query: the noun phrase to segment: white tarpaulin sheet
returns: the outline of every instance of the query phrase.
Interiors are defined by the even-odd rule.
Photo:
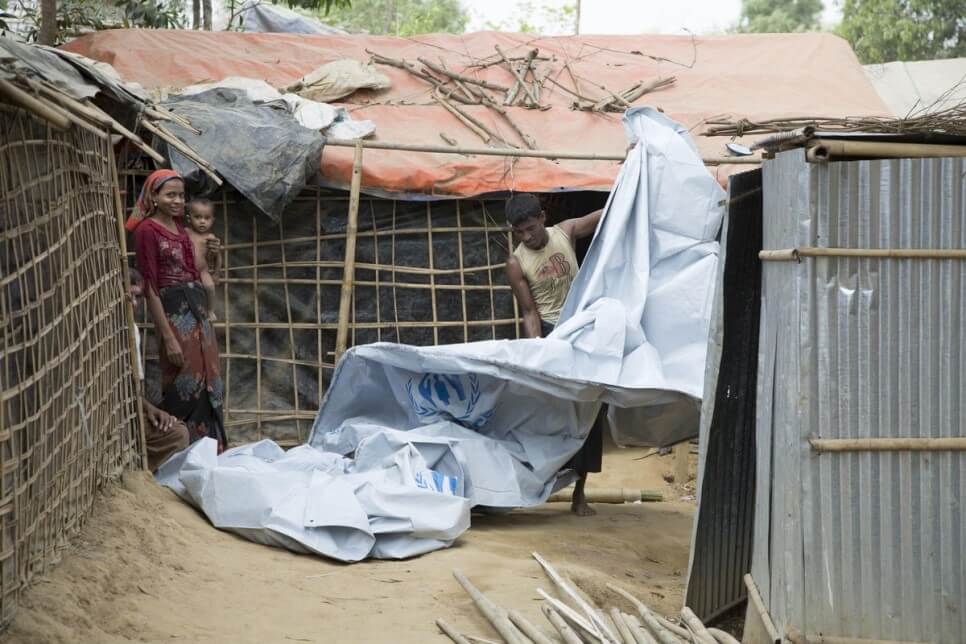
[[[164,466],[158,478],[207,514],[215,526],[234,530],[253,540],[353,561],[366,557],[409,556],[447,545],[469,526],[469,506],[509,508],[539,504],[573,476],[561,470],[581,446],[602,402],[647,413],[697,401],[702,393],[707,334],[718,254],[717,236],[725,193],[706,169],[685,130],[656,110],[641,107],[625,114],[624,125],[630,140],[639,141],[624,164],[555,331],[547,338],[423,347],[379,343],[351,348],[339,362],[307,445],[285,453],[269,441],[215,455],[212,443],[200,442]]]

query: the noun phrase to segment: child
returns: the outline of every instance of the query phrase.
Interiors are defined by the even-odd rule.
[[[209,309],[208,314],[210,322],[216,321],[216,316],[214,311],[215,285],[212,273],[217,273],[220,266],[220,254],[212,249],[218,242],[217,237],[210,232],[213,225],[213,205],[209,199],[201,197],[191,198],[187,208],[188,222],[189,226],[187,231],[193,245],[195,265],[200,274],[202,283],[208,295]]]

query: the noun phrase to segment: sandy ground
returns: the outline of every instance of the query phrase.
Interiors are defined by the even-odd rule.
[[[577,518],[561,503],[499,516],[473,516],[472,528],[451,548],[406,561],[375,561],[346,565],[259,545],[213,529],[201,515],[142,473],[128,474],[105,492],[83,532],[50,574],[33,585],[23,597],[16,619],[0,641],[21,643],[94,642],[444,642],[433,621],[441,617],[467,634],[498,639],[454,580],[451,571],[460,568],[490,598],[505,607],[515,607],[540,626],[545,625],[536,588],[553,589],[529,553],[539,551],[604,607],[618,606],[630,612],[630,606],[604,587],[613,580],[663,613],[674,613],[681,605],[694,507],[689,487],[669,485],[662,477],[672,471],[672,456],[638,459],[650,450],[608,448],[602,474],[591,476],[589,488],[623,486],[663,491],[668,502],[596,506],[596,517]]]

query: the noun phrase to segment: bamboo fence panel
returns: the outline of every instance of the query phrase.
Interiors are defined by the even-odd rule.
[[[98,489],[125,469],[143,467],[143,438],[141,433],[139,394],[132,356],[132,338],[125,292],[126,270],[120,248],[119,205],[114,157],[107,133],[92,126],[58,131],[31,115],[0,102],[0,630],[11,621],[22,589],[54,562],[89,515]]]
[[[225,411],[230,443],[270,438],[286,446],[305,442],[334,369],[346,241],[349,193],[309,187],[288,207],[280,223],[273,223],[232,190],[222,190],[215,198],[223,221],[217,222],[224,250],[216,310],[222,313],[216,325],[226,386]],[[381,199],[363,194],[360,200],[351,305],[347,326],[349,346],[381,341],[428,345],[519,336],[515,302],[503,276],[510,231],[502,222],[503,199],[421,202]],[[126,203],[131,207],[147,171],[123,169]],[[157,379],[156,342],[152,332],[144,343],[148,382]],[[142,307],[137,319],[144,329],[150,330],[150,321]]]

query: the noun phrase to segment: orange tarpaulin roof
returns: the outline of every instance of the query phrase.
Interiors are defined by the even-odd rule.
[[[345,58],[369,60],[368,51],[413,62],[419,57],[506,88],[515,80],[503,64],[479,70],[472,64],[494,58],[496,44],[509,56],[520,56],[535,48],[552,59],[540,63],[558,83],[574,90],[574,75],[580,95],[597,98],[627,89],[637,83],[675,76],[675,85],[643,96],[634,105],[655,105],[690,129],[704,157],[723,157],[726,139],[697,136],[705,119],[724,115],[760,119],[794,116],[826,116],[889,115],[846,41],[828,34],[785,34],[700,37],[655,35],[546,37],[490,32],[459,35],[437,34],[410,38],[149,30],[117,30],[90,34],[65,45],[65,49],[113,65],[125,81],[134,81],[149,89],[184,86],[236,76],[262,79],[281,89],[323,64]],[[365,152],[363,190],[445,196],[467,196],[500,191],[609,190],[620,166],[615,162],[529,159],[375,150]],[[396,143],[444,145],[441,134],[466,147],[480,147],[484,143],[455,117],[432,101],[432,87],[399,68],[380,65],[379,70],[391,78],[392,88],[383,91],[359,90],[342,103],[355,119],[370,119],[376,123],[376,140]],[[626,145],[620,114],[572,111],[573,95],[546,81],[539,98],[549,111],[507,107],[513,119],[542,150],[621,155]],[[322,174],[325,184],[347,187],[351,176],[352,149],[327,147],[322,157]],[[485,106],[460,106],[512,143],[523,145],[503,118]],[[738,166],[709,170],[723,176]]]

